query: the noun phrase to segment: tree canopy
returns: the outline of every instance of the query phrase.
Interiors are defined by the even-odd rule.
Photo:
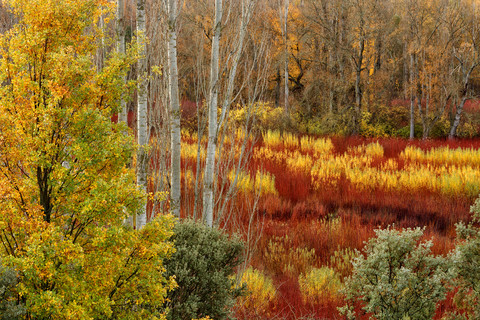
[[[168,242],[173,222],[168,216],[155,220],[138,233],[123,225],[123,220],[138,208],[146,196],[135,187],[133,170],[127,167],[135,150],[131,135],[125,135],[126,125],[112,123],[111,116],[118,111],[121,99],[127,97],[128,87],[123,80],[128,68],[138,57],[135,48],[130,48],[126,54],[108,54],[100,67],[94,63],[100,43],[109,44],[109,37],[98,25],[99,19],[109,20],[114,9],[113,4],[105,0],[8,0],[7,4],[19,20],[13,28],[0,36],[0,175],[0,258],[3,265],[16,271],[19,278],[15,299],[27,305],[27,318],[44,319],[64,319],[129,318],[143,319],[162,316],[162,306],[166,291],[174,286],[174,281],[163,276],[162,260],[172,252],[172,244]]]

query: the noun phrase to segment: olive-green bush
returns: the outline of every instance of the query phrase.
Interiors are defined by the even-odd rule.
[[[454,300],[459,311],[463,311],[463,315],[453,313],[449,315],[448,319],[463,319],[464,316],[469,319],[480,319],[480,274],[479,270],[480,266],[480,228],[477,226],[480,221],[480,197],[471,208],[473,215],[473,222],[467,225],[460,223],[457,226],[457,244],[455,250],[451,256],[453,267],[454,277],[453,286],[458,289]]]
[[[349,319],[355,319],[354,305],[358,302],[363,302],[363,309],[367,312],[373,314],[374,318],[380,320],[420,320],[433,319],[436,303],[445,297],[446,289],[445,284],[449,276],[447,272],[447,259],[440,256],[434,256],[431,252],[432,241],[420,242],[423,232],[420,228],[399,231],[389,228],[384,230],[376,230],[376,237],[369,240],[364,250],[365,256],[359,252],[353,264],[353,274],[346,280],[344,292],[347,304],[338,310]]]
[[[15,291],[15,288],[18,283],[18,278],[16,273],[14,270],[6,268],[2,265],[0,260],[0,320],[14,320],[22,318],[26,311],[25,306],[18,297],[18,295]]]
[[[181,221],[175,226],[173,240],[175,244],[176,251],[165,264],[167,271],[167,277],[174,275],[178,286],[174,291],[169,293],[167,297],[170,301],[165,305],[171,309],[167,316],[168,320],[195,319],[207,316],[213,319],[218,320],[227,318],[236,299],[243,290],[235,285],[234,273],[236,268],[241,262],[243,246],[239,240],[231,238],[214,228],[210,228],[204,225],[190,221]]]

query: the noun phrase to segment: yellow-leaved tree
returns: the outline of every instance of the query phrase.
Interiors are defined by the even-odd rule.
[[[10,305],[22,304],[21,318],[30,319],[140,319],[163,318],[162,307],[167,290],[174,286],[174,280],[164,278],[163,259],[173,251],[169,240],[173,222],[169,217],[157,218],[139,232],[123,226],[123,219],[137,209],[146,196],[135,187],[134,172],[126,166],[135,151],[132,137],[125,134],[125,124],[115,124],[110,121],[112,114],[118,112],[120,101],[127,97],[129,85],[125,85],[123,80],[129,66],[139,58],[134,47],[125,54],[113,53],[105,59],[101,71],[96,67],[94,61],[98,43],[108,43],[108,35],[97,27],[100,16],[107,23],[115,9],[111,0],[5,0],[19,22],[0,38],[0,264],[16,273],[19,283],[11,289]]]

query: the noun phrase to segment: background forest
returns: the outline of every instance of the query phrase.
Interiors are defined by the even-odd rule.
[[[0,0],[0,319],[343,319],[478,319],[480,315],[480,279],[478,275],[480,236],[480,151],[479,128],[480,60],[480,3],[475,0],[217,0],[213,1],[143,0]]]
[[[247,80],[263,81],[261,100],[269,103],[271,108],[284,107],[292,117],[287,122],[280,118],[277,124],[307,133],[321,133],[359,134],[367,136],[411,136],[410,124],[413,119],[414,137],[475,136],[477,121],[475,114],[478,89],[478,6],[475,1],[292,1],[258,1],[249,19],[235,82],[235,103],[244,104],[252,93],[252,83],[247,87]],[[176,19],[179,85],[179,92],[185,122],[191,121],[196,106],[208,100],[208,88],[213,34],[214,10],[212,1],[190,1],[180,3]],[[147,64],[167,67],[166,14],[160,2],[147,2],[146,31],[149,42],[147,49]],[[247,10],[245,2],[225,2],[219,58],[220,74],[231,67],[233,48],[238,47],[240,34],[242,10]],[[135,3],[126,1],[125,24],[127,42],[135,29]],[[151,81],[149,92],[156,97],[149,98],[150,110],[161,109],[162,86],[160,81]]]

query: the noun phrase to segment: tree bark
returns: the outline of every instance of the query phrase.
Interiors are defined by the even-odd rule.
[[[410,140],[414,139],[415,135],[415,118],[414,120],[415,113],[414,108],[415,110],[415,104],[413,92],[413,88],[411,87],[410,90],[410,131],[409,138]],[[413,84],[415,75],[414,72],[413,58],[413,54],[411,54],[410,57],[410,83],[412,87]]]
[[[448,138],[450,139],[454,139],[456,134],[456,131],[460,123],[461,117],[463,110],[464,105],[467,99],[465,96],[463,96],[461,101],[457,108],[455,115],[454,121],[450,130]]]
[[[460,123],[461,117],[465,103],[468,99],[467,94],[468,96],[468,89],[471,75],[474,70],[477,66],[477,62],[474,62],[468,70],[469,71],[465,71],[464,65],[465,64],[461,63],[462,68],[461,68],[463,75],[463,81],[462,96],[461,101],[457,108],[455,116],[454,121],[451,127],[448,138],[452,139],[455,137],[457,129]]]
[[[204,182],[203,205],[203,216],[208,226],[212,227],[213,225],[214,188],[214,176],[217,130],[217,120],[219,73],[219,47],[222,24],[222,16],[223,12],[222,5],[222,0],[215,0],[215,16],[213,30],[214,28],[214,34],[212,42],[210,78],[208,109],[208,143],[207,147],[205,171]]]
[[[172,212],[176,217],[180,217],[181,189],[181,136],[180,125],[181,115],[179,99],[178,84],[177,53],[177,0],[169,0],[168,15],[168,53],[169,75],[169,89],[170,111],[171,157],[171,180],[170,201],[170,205]]]
[[[221,34],[222,4],[222,0],[215,0],[215,16],[214,35],[212,43],[211,75],[210,82],[209,114],[208,141],[205,170],[203,204],[203,212],[208,226],[213,227],[213,212],[215,204],[214,197],[215,190],[214,186],[215,168],[215,157],[219,133],[219,129],[227,118],[232,99],[238,65],[242,54],[244,41],[247,31],[247,27],[256,1],[242,1],[241,8],[242,11],[239,34],[237,40],[233,46],[233,56],[228,56],[227,61],[231,61],[229,68],[223,100],[221,107],[221,113],[219,122],[217,122],[218,95],[219,77],[218,73],[219,57],[219,42]],[[217,217],[217,222],[221,214],[222,209]]]
[[[362,66],[363,62],[365,45],[365,41],[362,34],[362,38],[359,41],[359,50],[358,55],[356,59],[356,69],[355,92],[355,98],[354,121],[354,135],[358,134],[360,131],[360,120],[362,103],[361,80],[361,74],[363,70]]]
[[[140,49],[140,58],[138,61],[138,69],[137,100],[137,141],[139,146],[137,153],[137,186],[146,192],[147,190],[147,152],[148,138],[147,115],[147,75],[146,52],[145,42],[143,42]],[[137,36],[144,35],[146,31],[145,18],[145,0],[137,0],[136,24]],[[137,214],[136,219],[136,229],[139,230],[147,223],[146,202]]]

